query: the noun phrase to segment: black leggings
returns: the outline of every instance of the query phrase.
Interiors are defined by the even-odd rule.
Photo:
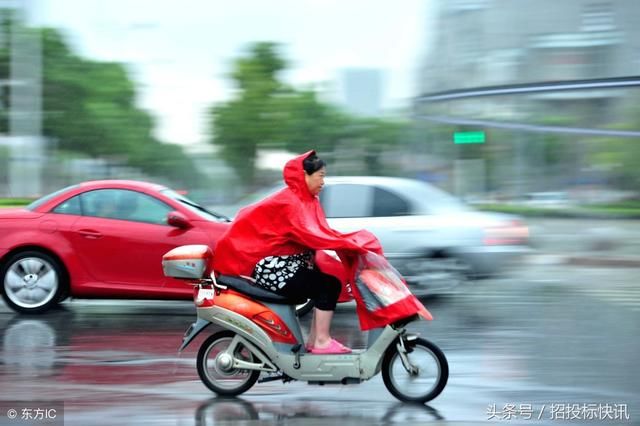
[[[316,268],[313,269],[301,268],[287,282],[282,288],[275,291],[275,293],[291,298],[305,298],[313,300],[314,306],[318,309],[326,311],[334,311],[341,291],[341,282],[335,277],[331,275],[325,274]]]

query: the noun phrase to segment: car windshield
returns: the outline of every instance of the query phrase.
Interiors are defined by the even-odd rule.
[[[208,220],[217,221],[229,222],[231,220],[229,218],[221,214],[219,214],[207,209],[204,207],[180,194],[172,190],[167,189],[160,191],[165,195],[179,202],[184,206],[191,211]]]
[[[436,187],[417,181],[413,182],[408,182],[405,189],[407,194],[409,194],[416,207],[416,214],[437,214],[457,212],[470,210],[470,208],[460,200]]]
[[[31,211],[35,210],[40,206],[57,196],[67,191],[78,187],[80,185],[72,185],[49,194],[42,197],[34,201],[25,207],[27,209]]]

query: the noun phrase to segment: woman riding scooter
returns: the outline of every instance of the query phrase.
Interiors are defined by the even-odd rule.
[[[337,250],[346,268],[352,268],[357,255],[371,251],[382,255],[382,248],[374,235],[365,230],[346,234],[330,229],[318,197],[323,187],[326,171],[325,162],[317,157],[314,150],[289,160],[284,169],[284,180],[287,186],[279,192],[241,210],[230,228],[217,243],[214,252],[214,268],[219,274],[249,276],[255,280],[255,284],[275,293],[292,298],[307,298],[313,300],[315,309],[307,344],[308,352],[321,354],[348,353],[352,350],[330,337],[330,326],[337,301],[342,289],[341,282],[335,277],[321,271],[315,260],[315,252],[321,250]]]

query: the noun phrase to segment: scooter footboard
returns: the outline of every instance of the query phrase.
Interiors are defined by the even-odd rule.
[[[286,375],[297,380],[302,380],[312,382],[339,382],[347,378],[360,379],[360,354],[340,354],[324,355],[304,354],[299,357],[299,368],[294,367],[296,359],[294,355],[284,354],[279,354],[277,363]]]
[[[350,379],[367,380],[380,372],[382,360],[387,349],[397,338],[402,331],[386,326],[381,332],[376,340],[366,351],[347,354],[329,354],[325,355],[311,354],[304,354],[299,357],[299,368],[295,367],[296,354],[289,354],[277,353],[277,359],[273,359],[274,363],[280,367],[285,374],[292,378],[311,382],[340,383]]]

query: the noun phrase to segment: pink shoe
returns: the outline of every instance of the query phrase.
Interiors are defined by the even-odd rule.
[[[317,348],[313,347],[309,348],[312,354],[342,354],[351,353],[352,351],[351,349],[343,345],[334,339],[331,340],[328,346],[324,348]]]

